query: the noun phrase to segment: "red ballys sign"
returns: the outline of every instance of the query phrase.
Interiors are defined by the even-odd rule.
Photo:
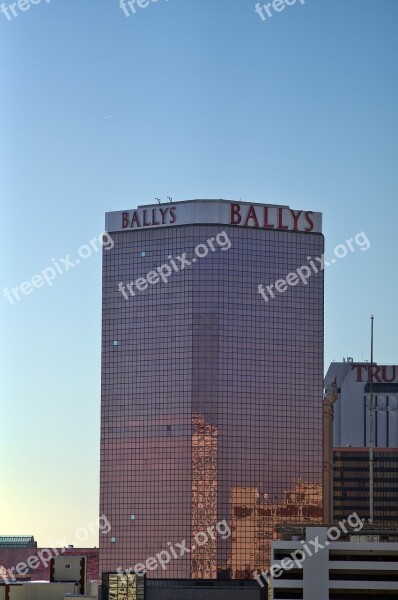
[[[173,225],[176,221],[176,207],[171,207],[146,209],[140,210],[136,210],[131,213],[125,212],[120,213],[122,221],[121,226],[122,229],[132,228],[151,227],[161,225]]]
[[[370,383],[371,379],[371,375],[374,383],[390,383],[396,381],[398,376],[398,366],[385,366],[377,365],[373,364],[373,366],[369,365],[353,365],[351,370],[356,370],[356,382],[365,382]]]
[[[291,209],[287,206],[253,203],[240,201],[236,202],[224,200],[199,200],[183,201],[176,203],[152,205],[143,205],[131,210],[111,212],[106,214],[105,228],[107,232],[116,232],[139,231],[144,229],[190,225],[215,225],[251,228],[260,228],[267,230],[309,233],[313,234],[322,233],[322,215],[318,212]]]
[[[230,225],[236,225],[267,229],[286,230],[301,232],[311,232],[314,228],[314,223],[311,217],[315,214],[311,211],[293,210],[289,208],[279,207],[259,206],[234,203],[230,205]]]

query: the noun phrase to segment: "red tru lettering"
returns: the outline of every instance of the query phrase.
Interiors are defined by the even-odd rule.
[[[382,377],[383,381],[389,383],[396,380],[397,376],[397,366],[382,366]],[[389,379],[387,376],[387,369],[391,369],[391,376]]]
[[[373,382],[380,383],[389,383],[397,380],[397,366],[389,366],[373,365],[371,368],[371,365],[353,365],[351,370],[356,370],[356,382],[364,382],[364,374],[365,376],[365,383],[370,383],[372,377]]]

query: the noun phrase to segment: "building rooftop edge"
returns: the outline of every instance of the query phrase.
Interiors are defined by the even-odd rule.
[[[265,206],[289,209],[290,205],[267,203],[255,202],[238,200],[234,199],[215,199],[199,198],[195,199],[178,200],[178,201],[157,203],[139,204],[137,207],[128,209],[123,209],[107,211],[106,214],[116,213],[121,212],[124,210],[135,210],[154,207],[163,206],[177,205],[193,203],[228,203],[226,204],[233,203],[244,205]]]
[[[357,361],[353,360],[354,361],[331,361],[330,366],[333,365],[343,365],[352,364],[356,366],[370,366],[371,362],[370,360],[361,361]],[[397,363],[386,362],[380,361],[376,361],[374,360],[372,364],[374,365],[372,366],[398,366]]]

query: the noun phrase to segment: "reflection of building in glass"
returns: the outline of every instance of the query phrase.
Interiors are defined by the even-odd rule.
[[[275,534],[276,525],[282,521],[286,523],[316,523],[322,522],[322,486],[318,484],[309,484],[297,478],[293,488],[285,491],[283,499],[279,502],[276,498],[268,498],[266,494],[260,494],[257,488],[234,488],[232,494],[232,565],[233,577],[239,579],[251,578],[258,565],[262,565],[262,570],[266,570],[269,566],[270,556],[270,541],[279,537]]]
[[[217,533],[208,536],[208,542],[202,545],[198,545],[194,537],[198,534],[199,544],[202,544],[201,532],[207,532],[208,528],[214,526],[217,522],[217,437],[218,433],[216,427],[207,423],[202,415],[193,414],[192,419],[193,430],[192,437],[192,534],[191,538],[192,556],[191,568],[193,578],[206,578],[215,579],[217,575],[217,543],[216,539]]]
[[[223,520],[237,529],[230,539],[220,537],[169,562],[166,567],[147,571],[147,580],[161,578],[176,579],[245,577],[267,566],[274,521],[281,520],[284,512],[317,521],[314,498],[309,491],[297,492],[297,486],[317,490],[322,480],[323,319],[323,272],[313,273],[304,284],[300,280],[266,302],[258,291],[258,285],[271,285],[324,253],[319,215],[289,209],[220,201],[196,201],[141,208],[134,212],[107,214],[107,228],[114,240],[114,249],[103,252],[101,465],[100,506],[113,528],[100,539],[100,571],[127,569],[184,540],[189,546],[197,533]],[[162,264],[172,272],[165,282],[148,283],[147,276],[154,282]],[[119,283],[135,282],[126,299],[119,289]],[[193,263],[176,271],[171,261],[180,266],[179,256]]]
[[[259,493],[257,488],[249,488],[237,487],[232,489],[232,565],[232,575],[239,579],[248,579],[256,564],[256,550],[258,542],[259,528],[259,519],[257,510],[259,502]]]

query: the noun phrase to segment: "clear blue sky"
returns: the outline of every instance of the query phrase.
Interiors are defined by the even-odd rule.
[[[78,248],[102,232],[105,211],[132,207],[160,198],[224,198],[288,204],[293,208],[323,211],[327,251],[363,229],[372,243],[368,252],[357,251],[334,264],[326,273],[326,363],[349,355],[358,360],[368,357],[369,315],[376,313],[375,358],[381,362],[398,362],[397,341],[397,50],[398,4],[396,0],[311,0],[291,6],[264,22],[254,11],[254,0],[159,0],[127,18],[114,0],[44,0],[10,21],[0,13],[0,45],[3,67],[0,117],[2,226],[1,245],[1,394],[0,453],[1,457],[0,534],[34,534],[42,546],[66,536],[68,542],[80,545],[73,533],[96,517],[98,504],[100,373],[101,259],[98,252],[57,278],[52,287],[44,286],[12,305],[3,297],[3,287],[13,288],[67,254],[74,258]],[[98,544],[91,533],[85,543]]]

